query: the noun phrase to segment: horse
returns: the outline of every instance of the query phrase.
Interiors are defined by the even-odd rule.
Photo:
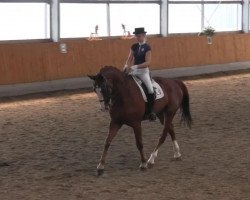
[[[164,142],[168,132],[170,135],[173,143],[174,159],[180,160],[181,158],[180,148],[176,139],[173,123],[172,122],[174,117],[179,109],[181,112],[181,122],[184,122],[191,129],[192,119],[190,111],[189,98],[188,90],[185,84],[179,80],[168,79],[161,77],[152,77],[161,87],[164,93],[164,97],[155,101],[153,109],[164,128],[156,146],[151,154],[149,159],[147,160],[144,154],[143,148],[141,123],[145,118],[145,114],[146,106],[140,90],[138,86],[135,82],[132,76],[112,66],[103,66],[96,75],[88,75],[89,78],[93,80],[93,88],[99,99],[102,110],[108,110],[111,118],[108,135],[105,141],[104,149],[103,150],[100,161],[97,167],[97,175],[102,175],[104,171],[107,153],[112,141],[117,134],[119,130],[123,125],[127,125],[133,128],[137,147],[140,153],[141,162],[139,168],[142,170],[153,167],[160,147]]]

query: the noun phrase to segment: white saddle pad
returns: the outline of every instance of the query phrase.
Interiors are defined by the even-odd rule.
[[[154,100],[156,100],[160,99],[164,97],[164,93],[162,89],[158,83],[153,79],[152,81],[153,87],[154,90],[156,95],[156,99]],[[145,93],[141,85],[142,81],[138,78],[136,76],[132,76],[134,80],[139,88],[142,94],[144,101],[147,102],[147,98]]]

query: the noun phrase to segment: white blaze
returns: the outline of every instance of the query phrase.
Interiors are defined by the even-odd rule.
[[[101,89],[100,88],[96,88],[95,90],[97,95],[100,102],[101,110],[105,110],[105,105],[103,96],[101,92]]]

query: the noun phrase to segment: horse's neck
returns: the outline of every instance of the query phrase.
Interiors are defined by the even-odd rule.
[[[113,91],[115,99],[113,100],[117,99],[115,100],[119,101],[120,104],[121,102],[121,101],[124,97],[126,93],[126,91],[124,90],[126,90],[125,86],[126,82],[125,84],[124,80],[115,80],[114,85],[114,91]]]
[[[132,79],[128,77],[125,77],[123,81],[119,82],[116,83],[115,91],[114,91],[116,95],[116,101],[118,102],[112,102],[114,103],[123,104],[128,103],[131,99],[132,101],[133,95],[131,95],[131,85],[132,87],[131,81]]]

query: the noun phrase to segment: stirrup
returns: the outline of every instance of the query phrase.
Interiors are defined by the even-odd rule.
[[[152,112],[148,115],[149,121],[155,121],[156,119],[156,114]]]

